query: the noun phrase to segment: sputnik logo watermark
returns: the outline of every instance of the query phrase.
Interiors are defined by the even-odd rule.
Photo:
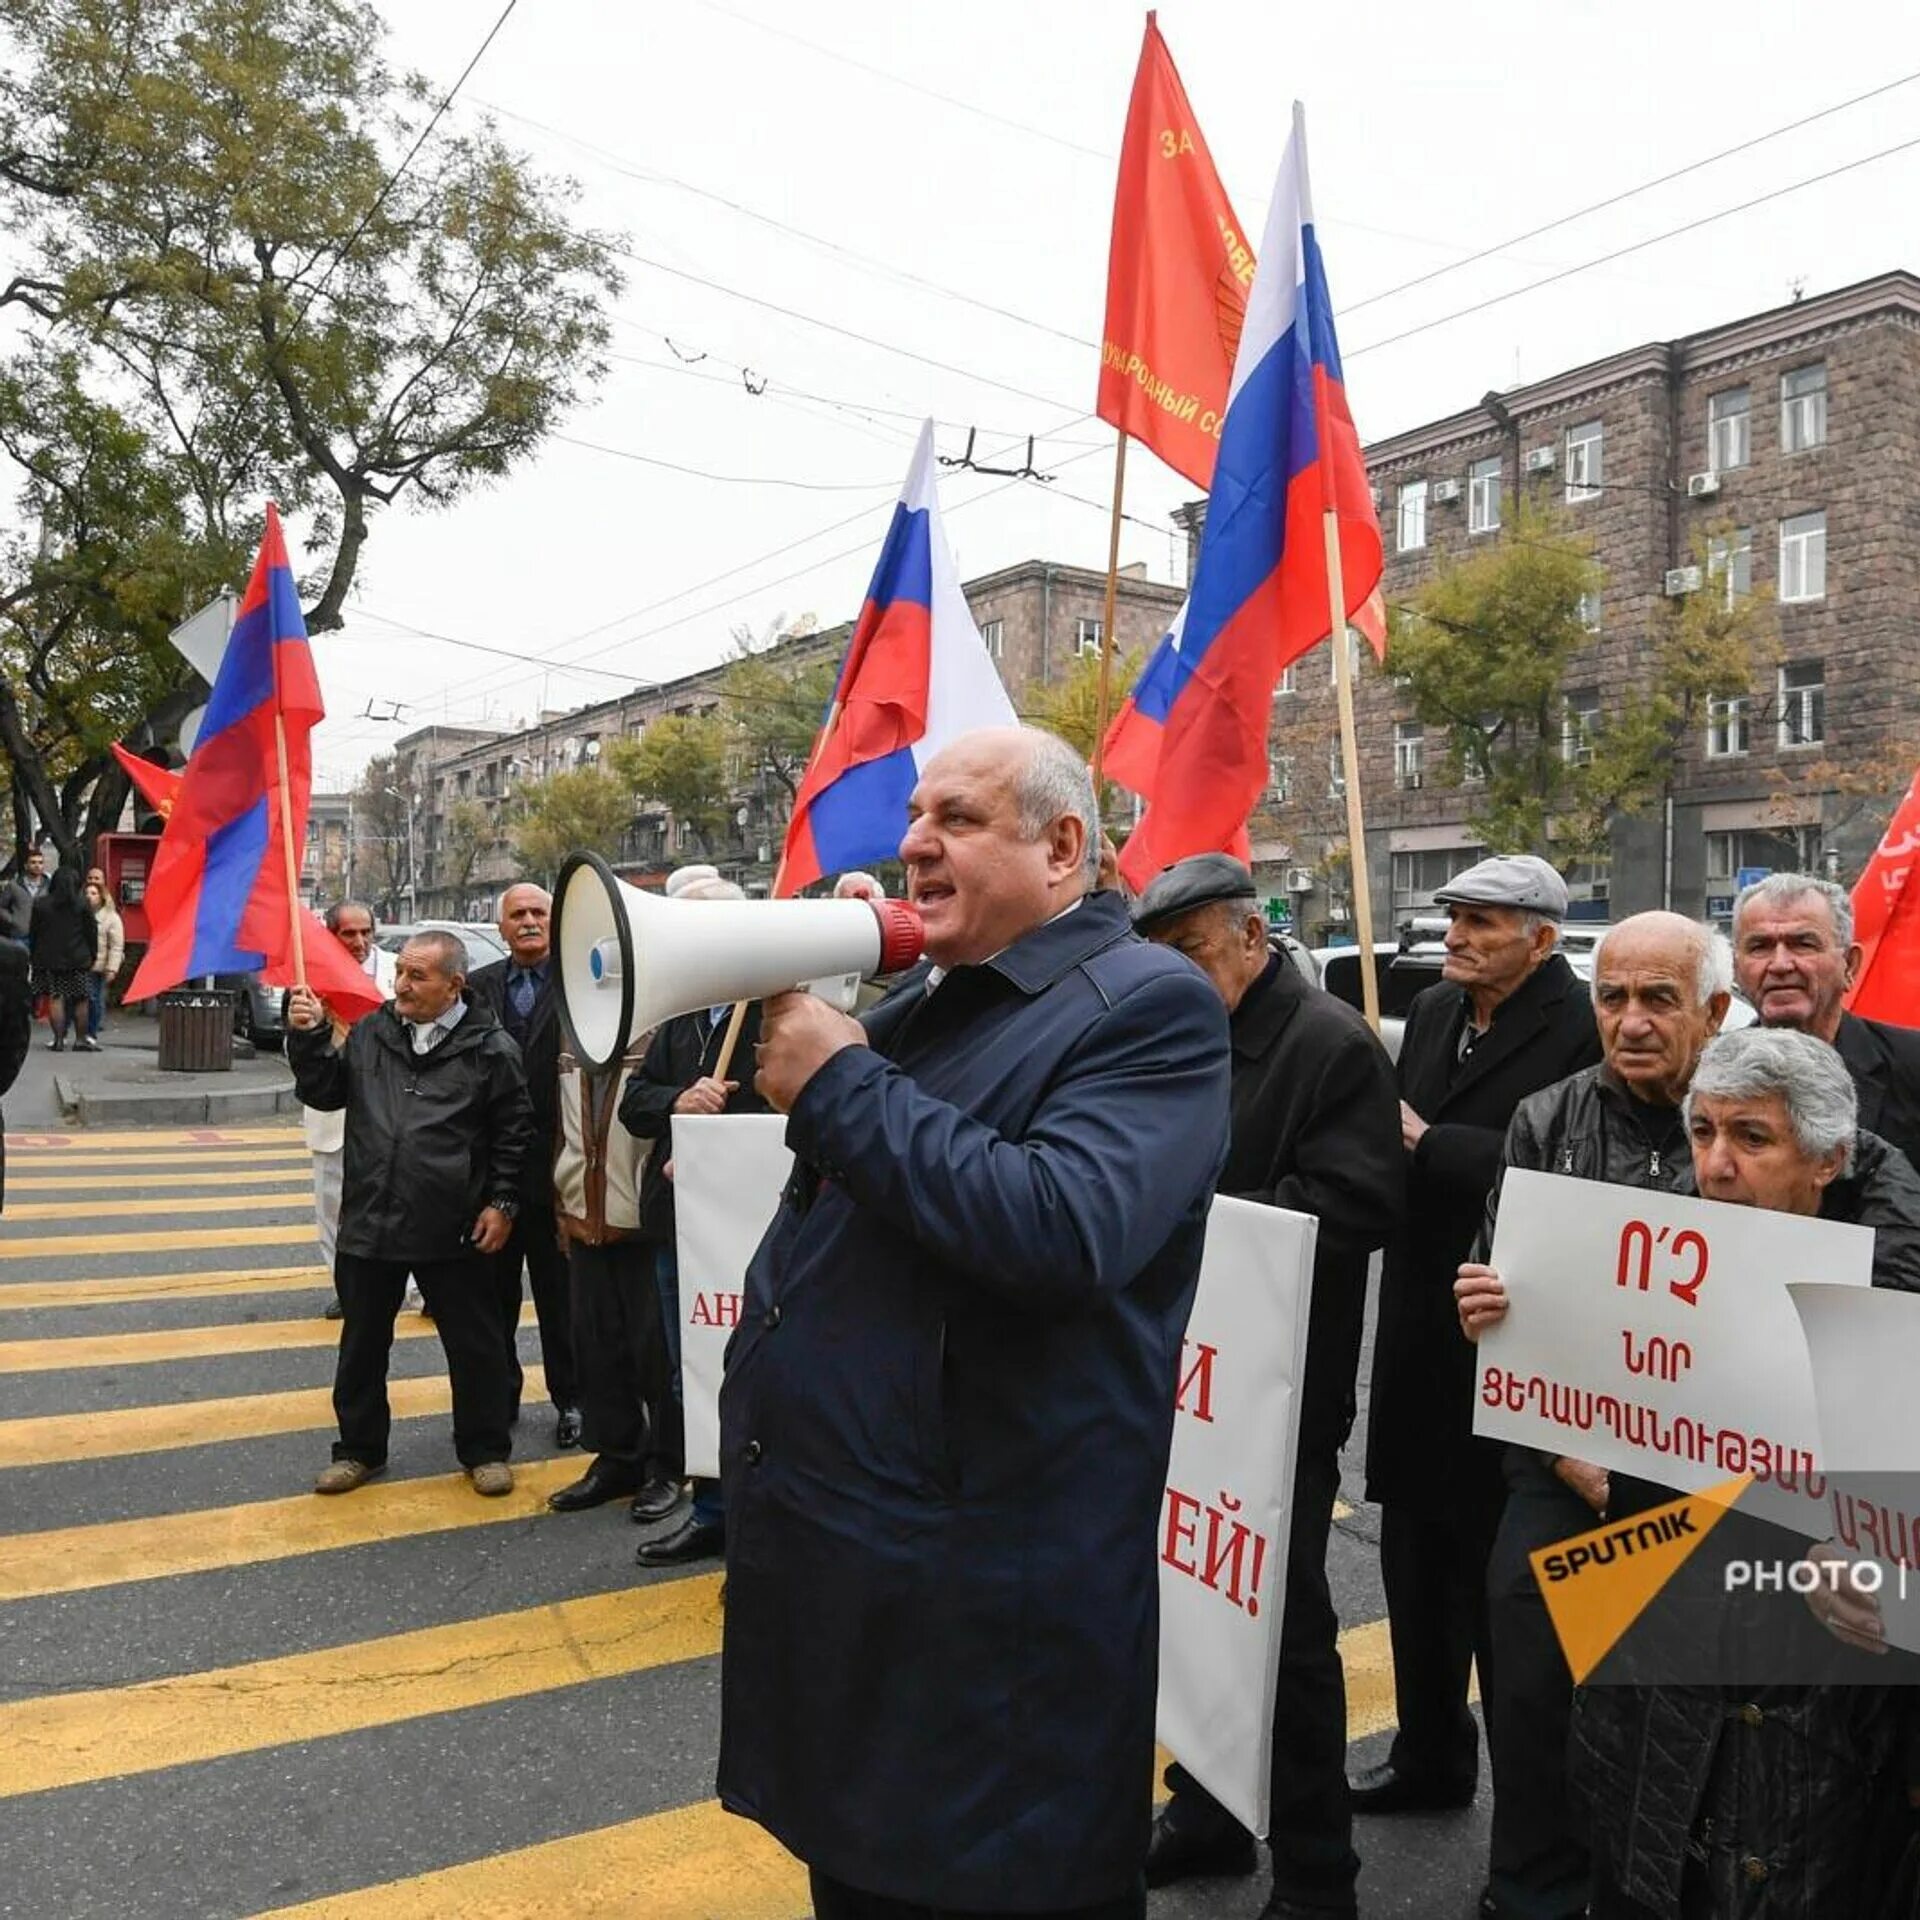
[[[1903,1602],[1908,1598],[1910,1576],[1916,1571],[1903,1562],[1890,1568],[1872,1559],[1856,1560],[1812,1555],[1796,1560],[1728,1559],[1722,1570],[1722,1583],[1724,1592],[1780,1593],[1787,1592],[1807,1597],[1822,1593],[1877,1598],[1886,1593]]]

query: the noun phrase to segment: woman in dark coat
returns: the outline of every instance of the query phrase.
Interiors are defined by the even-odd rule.
[[[99,1051],[99,1042],[89,1034],[89,975],[97,956],[98,932],[96,917],[86,898],[79,869],[64,864],[51,876],[47,888],[34,902],[29,934],[36,993],[46,996],[51,1051],[63,1051],[70,1023],[75,1034],[75,1051]]]

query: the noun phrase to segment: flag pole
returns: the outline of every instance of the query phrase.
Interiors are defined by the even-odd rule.
[[[283,714],[278,709],[276,687],[276,709],[274,717],[277,782],[288,895],[288,904],[295,986],[307,988],[304,949],[304,938],[298,880],[298,864],[295,850],[286,739]]]
[[[1111,716],[1112,686],[1112,662],[1115,639],[1118,555],[1120,546],[1127,433],[1121,428],[1117,435],[1108,560],[1100,650],[1095,730],[1091,762],[1091,772],[1098,810],[1100,806],[1105,737]]]

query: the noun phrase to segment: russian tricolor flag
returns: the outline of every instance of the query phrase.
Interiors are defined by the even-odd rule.
[[[775,892],[784,897],[826,876],[893,857],[908,827],[907,804],[923,765],[952,740],[979,727],[1016,725],[1016,716],[963,597],[937,513],[933,421],[924,424],[863,606],[838,677],[827,719],[796,800]]]
[[[1272,201],[1230,390],[1198,564],[1182,628],[1156,651],[1120,720],[1159,727],[1159,753],[1146,784],[1147,811],[1121,854],[1121,870],[1137,890],[1173,860],[1234,847],[1268,777],[1268,730],[1274,689],[1284,668],[1327,636],[1331,624],[1323,522],[1330,511],[1337,521],[1347,618],[1363,609],[1380,584],[1384,557],[1360,445],[1346,401],[1323,262],[1312,218],[1303,112],[1299,104]]]

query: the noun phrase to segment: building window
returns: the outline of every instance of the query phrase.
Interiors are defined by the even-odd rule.
[[[1330,798],[1344,799],[1347,791],[1340,739],[1336,734],[1329,742],[1328,765],[1328,792]]]
[[[1296,665],[1290,662],[1282,671],[1276,690],[1276,694],[1292,695],[1297,692]]]
[[[1725,603],[1730,611],[1737,601],[1752,591],[1752,529],[1743,527],[1726,536],[1709,537],[1707,554],[1707,571],[1709,579],[1724,579]]]
[[[1394,745],[1394,767],[1395,787],[1401,790],[1420,789],[1424,782],[1424,727],[1419,721],[1396,723]]]
[[[1826,596],[1826,517],[1823,511],[1800,515],[1781,521],[1779,539],[1779,600],[1784,603],[1816,601]]]
[[[1583,629],[1589,633],[1597,633],[1601,630],[1602,610],[1602,596],[1598,589],[1585,592],[1580,595],[1576,604],[1577,616]]]
[[[1824,363],[1815,363],[1786,372],[1781,378],[1781,449],[1783,453],[1795,453],[1824,445],[1827,437],[1827,375]]]
[[[1423,480],[1404,484],[1399,488],[1397,499],[1397,550],[1403,552],[1421,549],[1426,545],[1426,531],[1428,484]]]
[[[1393,852],[1391,856],[1391,916],[1396,920],[1408,914],[1435,910],[1434,894],[1485,856],[1485,848],[1476,846]]]
[[[1590,687],[1567,691],[1564,697],[1562,724],[1562,758],[1568,765],[1588,766],[1594,758],[1594,742],[1599,728],[1601,708],[1599,689]]]
[[[1293,763],[1291,757],[1280,755],[1270,755],[1269,766],[1269,784],[1273,804],[1284,806],[1291,802],[1293,790]]]
[[[1099,653],[1103,636],[1103,624],[1101,620],[1082,618],[1077,620],[1075,650],[1078,657]]]
[[[1498,530],[1501,524],[1501,499],[1502,463],[1498,455],[1472,462],[1469,471],[1468,527],[1470,535]]]
[[[1767,830],[1753,829],[1705,833],[1705,877],[1709,895],[1721,895],[1724,906],[1709,898],[1709,911],[1715,918],[1729,918],[1741,876],[1783,871],[1818,873],[1823,830],[1815,824]]]
[[[1750,415],[1749,390],[1743,386],[1710,396],[1708,403],[1708,464],[1710,471],[1717,473],[1745,467],[1750,461]]]
[[[1455,729],[1450,737],[1452,750],[1459,761],[1462,786],[1477,786],[1485,783],[1493,722],[1484,720],[1480,727],[1464,727]]]
[[[1002,619],[995,619],[983,623],[980,630],[982,640],[989,657],[997,661],[1003,658],[1004,644],[1004,628]]]
[[[1565,456],[1566,499],[1570,504],[1597,498],[1603,483],[1603,422],[1591,421],[1567,430]]]
[[[1783,750],[1818,745],[1824,741],[1824,666],[1818,659],[1786,662],[1779,668],[1779,745]]]
[[[1748,702],[1744,696],[1710,699],[1708,709],[1707,754],[1709,758],[1731,757],[1746,754],[1749,744]]]

